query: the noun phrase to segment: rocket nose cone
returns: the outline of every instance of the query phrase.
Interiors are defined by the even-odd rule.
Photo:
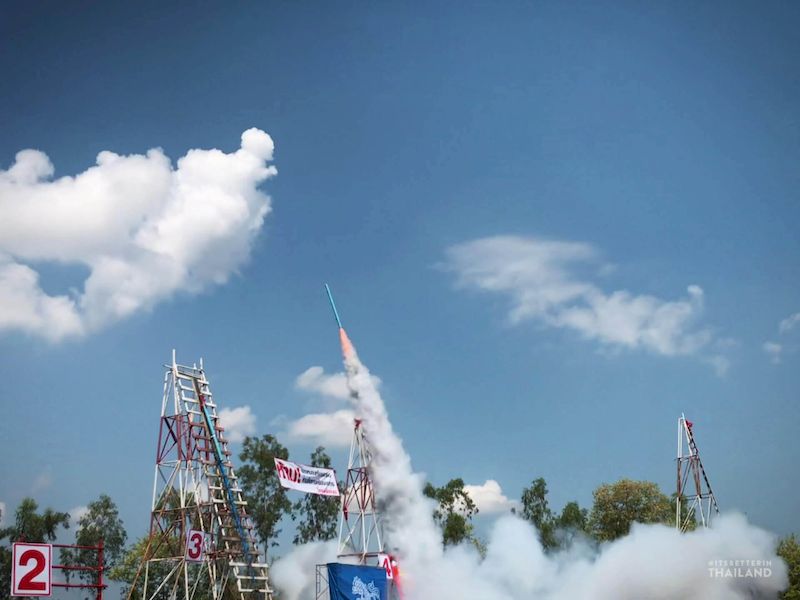
[[[345,358],[350,357],[353,353],[353,346],[347,335],[347,334],[343,327],[339,329],[340,342],[343,354]]]

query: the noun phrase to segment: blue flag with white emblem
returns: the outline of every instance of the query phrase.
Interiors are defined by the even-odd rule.
[[[352,565],[337,563],[327,563],[330,600],[388,600],[386,589],[387,585],[386,572],[383,568],[357,565]]]

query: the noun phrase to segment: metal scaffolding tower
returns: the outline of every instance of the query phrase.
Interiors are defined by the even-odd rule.
[[[677,476],[676,511],[676,528],[683,532],[687,531],[693,522],[699,518],[699,522],[702,527],[710,527],[712,515],[719,514],[719,509],[707,475],[702,463],[693,432],[693,423],[682,414],[678,421]]]
[[[191,600],[195,599],[226,600],[273,600],[267,565],[259,554],[253,522],[247,513],[247,506],[230,458],[231,454],[202,363],[189,367],[177,364],[173,350],[172,364],[166,365],[159,437],[157,449],[150,530],[141,565],[128,595],[129,600],[143,576],[141,597],[145,600]]]
[[[354,432],[351,444],[344,490],[341,496],[341,511],[340,516],[337,558],[339,562],[387,568],[388,598],[401,598],[397,579],[397,565],[392,557],[385,553],[381,521],[370,473],[371,454],[361,420],[357,418],[354,422]],[[316,600],[329,599],[329,588],[326,565],[316,565]]]
[[[344,491],[342,501],[339,528],[338,558],[349,561],[354,561],[365,565],[370,564],[377,565],[379,556],[384,553],[383,537],[380,519],[370,473],[370,463],[371,457],[361,420],[356,419],[354,425],[354,433],[351,445]]]

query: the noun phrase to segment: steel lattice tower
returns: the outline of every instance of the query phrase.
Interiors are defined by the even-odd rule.
[[[355,419],[354,432],[350,452],[341,509],[339,529],[338,559],[355,560],[364,565],[370,564],[377,565],[379,555],[384,553],[383,536],[377,504],[371,479],[370,468],[371,457],[361,420]]]
[[[337,558],[341,562],[358,564],[368,566],[378,566],[387,570],[387,594],[390,599],[402,599],[399,583],[399,573],[395,559],[390,555],[385,553],[382,524],[370,472],[371,453],[361,419],[355,419],[344,490],[341,496],[341,512],[340,516]],[[316,600],[323,600],[329,598],[329,589],[325,564],[316,566]]]
[[[702,463],[693,432],[693,424],[682,414],[678,421],[677,474],[676,515],[676,528],[683,532],[689,528],[691,521],[699,516],[699,520],[702,527],[709,527],[713,515],[719,514],[719,509],[707,475]]]
[[[268,568],[259,553],[253,523],[247,512],[247,505],[230,459],[231,453],[216,411],[216,406],[202,364],[189,367],[177,364],[173,350],[172,364],[166,365],[159,437],[157,451],[149,536],[142,561],[128,595],[129,600],[140,581],[143,600],[272,600]],[[197,562],[187,561],[187,535],[191,530],[204,532],[205,550]]]

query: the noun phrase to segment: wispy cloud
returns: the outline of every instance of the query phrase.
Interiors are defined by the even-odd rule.
[[[79,527],[79,522],[81,518],[88,514],[88,507],[84,505],[80,505],[73,508],[68,511],[68,513],[70,516],[69,523],[70,521],[70,527],[75,528]]]
[[[38,474],[35,478],[31,487],[31,493],[36,494],[45,490],[51,486],[53,482],[52,469],[48,466],[45,470]]]
[[[508,512],[518,504],[505,496],[499,483],[495,480],[491,479],[480,485],[465,485],[465,489],[478,508],[481,513],[486,514]]]
[[[787,333],[797,326],[800,322],[800,312],[797,312],[782,320],[779,324],[779,333],[783,334]]]
[[[245,437],[254,435],[256,431],[256,417],[252,412],[250,406],[246,405],[245,406],[230,408],[222,408],[219,413],[219,419],[225,430],[226,437],[232,442],[237,443],[242,442]]]
[[[498,236],[474,240],[447,248],[445,268],[455,273],[460,287],[505,295],[510,300],[509,317],[511,324],[534,321],[547,326],[573,330],[585,338],[613,348],[643,349],[659,355],[670,356],[696,354],[712,340],[711,331],[696,324],[703,311],[704,293],[698,285],[688,285],[686,297],[674,300],[666,300],[650,295],[633,293],[626,290],[605,291],[595,282],[602,267],[597,249],[586,243],[513,236]],[[718,370],[723,361],[714,354],[715,366]]]
[[[775,365],[781,363],[781,357],[783,350],[782,344],[770,341],[766,341],[762,346],[763,350],[770,356],[771,360]]]
[[[146,155],[121,156],[105,150],[98,155],[96,165],[73,177],[51,179],[55,169],[46,154],[37,150],[20,151],[9,170],[0,170],[0,331],[19,330],[54,342],[84,335],[139,312],[145,311],[181,291],[194,294],[214,285],[224,284],[248,258],[252,242],[270,209],[270,198],[259,191],[257,185],[276,174],[275,167],[267,165],[273,154],[273,142],[265,132],[253,128],[243,133],[240,150],[227,154],[219,150],[194,149],[178,160],[176,168],[160,149],[149,150]],[[80,290],[54,296],[43,291],[35,265],[44,262],[59,265],[84,265],[90,271]]]

